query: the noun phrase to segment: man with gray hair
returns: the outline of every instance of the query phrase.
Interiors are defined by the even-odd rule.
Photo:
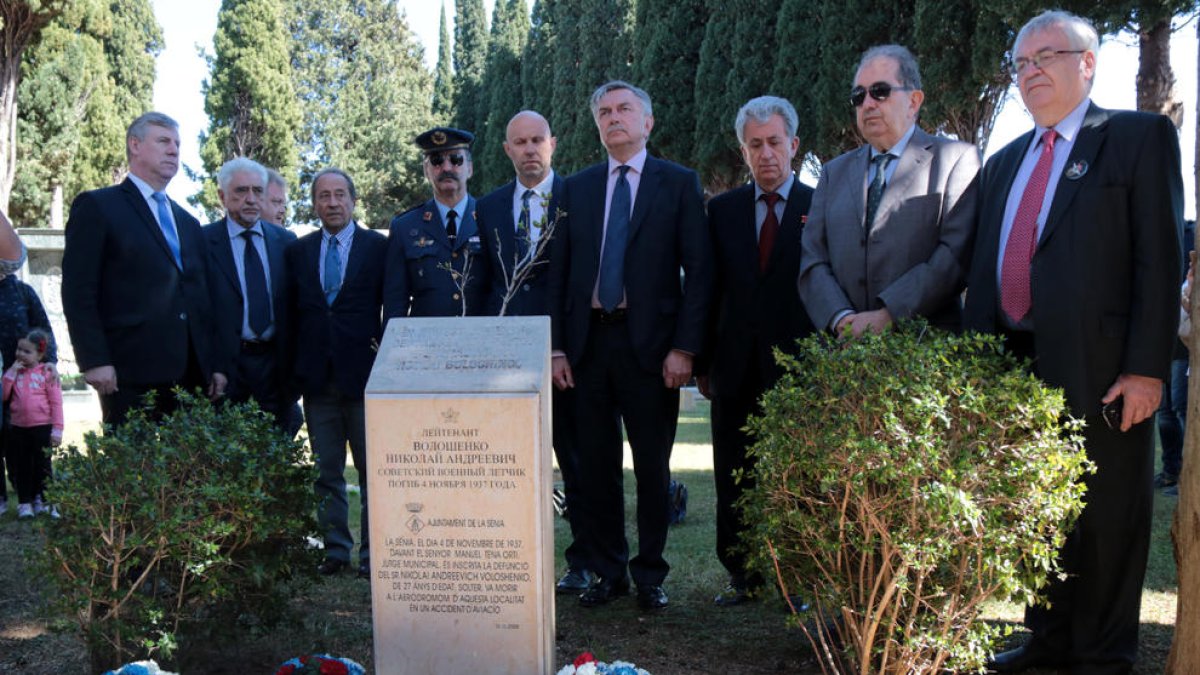
[[[677,423],[680,388],[691,380],[694,357],[701,352],[712,288],[712,249],[705,226],[699,179],[694,171],[648,155],[646,145],[654,121],[649,94],[627,82],[613,81],[600,86],[591,97],[591,108],[608,160],[568,177],[562,209],[566,214],[553,236],[548,296],[552,322],[553,378],[558,390],[575,389],[571,407],[575,422],[578,469],[581,476],[580,527],[596,580],[579,600],[586,607],[603,604],[629,593],[629,574],[637,586],[637,602],[643,610],[663,610],[669,603],[662,585],[670,568],[663,556],[669,523],[669,460]],[[638,555],[631,559],[625,533],[622,482],[622,420],[632,449],[637,488]]]
[[[1033,637],[1021,647],[997,655],[989,666],[1002,673],[1037,667],[1062,668],[1074,673],[1128,673],[1137,657],[1140,600],[1148,554],[1153,504],[1154,416],[1167,377],[1178,318],[1183,196],[1179,141],[1174,125],[1164,115],[1100,109],[1089,98],[1096,71],[1098,36],[1088,21],[1064,12],[1046,12],[1029,21],[1019,32],[1012,50],[1012,74],[1036,126],[991,157],[980,176],[979,229],[964,312],[966,328],[1002,334],[1009,349],[1032,360],[1032,371],[1050,385],[1063,389],[1071,415],[1085,420],[1084,446],[1097,471],[1087,478],[1086,507],[1058,553],[1065,575],[1050,579],[1045,604],[1026,607],[1025,622]]]
[[[282,226],[286,226],[288,207],[288,185],[286,180],[277,170],[268,168],[267,172],[268,180],[265,201],[262,218],[268,222]]]
[[[880,332],[897,319],[921,316],[937,327],[957,330],[961,319],[960,293],[963,289],[975,226],[975,199],[980,156],[973,144],[932,136],[918,127],[917,119],[924,97],[916,60],[906,47],[885,44],[868,50],[861,59],[850,92],[859,131],[868,143],[827,163],[822,170],[803,237],[803,258],[797,282],[801,297],[815,327],[854,338],[868,331]]]
[[[180,142],[177,122],[162,113],[152,112],[138,117],[127,130],[126,145],[129,173],[121,184],[81,193],[73,202],[67,224],[63,263],[62,300],[76,359],[86,382],[98,391],[105,424],[120,425],[148,392],[156,392],[153,415],[167,414],[177,406],[172,388],[206,387],[209,397],[224,396],[228,368],[215,344],[215,328],[207,284],[207,250],[199,222],[165,195],[166,186],[178,171]]]
[[[799,148],[797,112],[787,100],[770,95],[750,100],[739,110],[734,127],[752,182],[714,197],[708,205],[708,222],[715,252],[716,286],[704,359],[697,366],[699,390],[712,401],[713,465],[717,499],[717,555],[729,574],[728,586],[713,600],[719,607],[739,604],[750,599],[752,590],[763,585],[763,579],[749,571],[739,543],[746,528],[734,503],[753,484],[749,474],[754,465],[747,456],[749,438],[744,429],[749,414],[760,412],[756,401],[782,374],[773,357],[773,348],[794,351],[796,340],[814,331],[795,288],[801,257],[800,242],[813,191],[797,179],[792,167]],[[739,482],[733,475],[743,469],[746,477]]]
[[[286,348],[288,331],[287,271],[283,251],[297,236],[262,218],[268,182],[268,169],[252,160],[240,156],[227,162],[218,171],[218,194],[227,216],[204,227],[209,250],[209,283],[218,331],[218,347],[233,366],[230,374],[229,395],[232,401],[243,402],[253,398],[263,410],[272,415],[279,429],[288,428],[288,415],[296,397],[289,392]]]

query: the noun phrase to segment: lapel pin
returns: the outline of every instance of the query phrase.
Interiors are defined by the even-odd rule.
[[[423,215],[423,220],[426,222],[430,222],[432,219],[432,214],[430,211],[426,211]]]
[[[801,224],[803,225],[807,223],[807,214],[805,214],[801,216]]]
[[[1086,174],[1088,170],[1088,163],[1083,160],[1078,160],[1068,165],[1064,172],[1064,176],[1069,180],[1077,180]]]

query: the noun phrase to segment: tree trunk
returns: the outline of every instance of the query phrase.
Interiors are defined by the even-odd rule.
[[[1169,116],[1178,129],[1183,123],[1183,102],[1175,96],[1175,79],[1170,62],[1170,38],[1171,34],[1170,17],[1139,30],[1139,68],[1136,79],[1138,110],[1160,113]]]
[[[1184,459],[1179,480],[1179,497],[1171,530],[1178,573],[1176,624],[1166,670],[1168,674],[1183,675],[1195,672],[1200,668],[1200,463],[1196,456],[1200,447],[1200,376],[1189,378],[1187,414],[1184,448]],[[1197,293],[1193,293],[1190,314],[1194,328],[1186,340],[1189,348],[1189,365],[1193,372],[1200,374],[1200,329],[1195,328],[1200,321],[1200,303],[1195,302]],[[1194,173],[1194,188],[1200,196],[1200,174]],[[1197,150],[1200,157],[1200,133],[1197,137]],[[1200,24],[1197,25],[1197,36],[1200,41]],[[1196,67],[1200,73],[1200,57]]]

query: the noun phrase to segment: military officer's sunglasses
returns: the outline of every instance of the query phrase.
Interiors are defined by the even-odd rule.
[[[881,102],[886,101],[893,91],[913,91],[911,87],[900,86],[880,81],[882,82],[876,82],[865,88],[860,85],[853,87],[850,93],[850,101],[854,107],[858,107],[862,106],[868,93],[874,100]]]
[[[427,156],[428,160],[432,166],[439,167],[443,164],[444,160],[448,159],[453,166],[461,166],[465,160],[465,156],[460,153],[450,154],[434,153]]]

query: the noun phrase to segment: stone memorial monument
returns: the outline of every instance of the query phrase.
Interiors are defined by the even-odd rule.
[[[378,675],[441,673],[549,674],[554,672],[553,513],[551,502],[550,330],[548,317],[402,318],[389,323],[366,390],[366,412],[375,670]]]

